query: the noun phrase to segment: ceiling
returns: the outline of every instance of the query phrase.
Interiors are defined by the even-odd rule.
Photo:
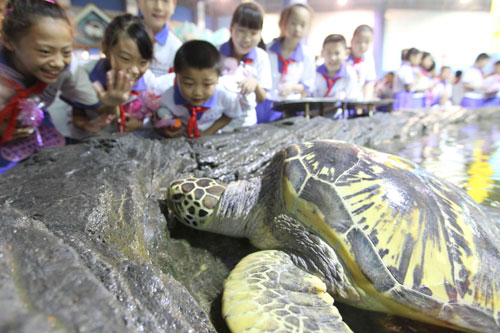
[[[489,11],[491,6],[491,0],[343,0],[347,3],[343,6],[339,5],[338,0],[308,0],[308,2],[315,12],[328,11],[362,9],[366,10],[401,9],[425,10],[464,11]],[[218,16],[230,16],[241,0],[204,0],[207,14]],[[289,0],[257,0],[267,13],[275,13],[281,11],[285,3],[289,3]],[[176,4],[196,10],[195,9],[199,1],[191,0],[178,0]]]

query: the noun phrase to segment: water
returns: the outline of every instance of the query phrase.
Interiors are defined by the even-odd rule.
[[[408,144],[405,149],[397,154],[419,164],[425,169],[446,180],[466,190],[475,201],[485,206],[500,208],[500,126],[490,122],[471,125],[458,125]]]

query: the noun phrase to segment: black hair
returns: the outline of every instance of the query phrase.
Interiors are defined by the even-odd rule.
[[[424,68],[423,66],[423,69],[429,72],[431,72],[434,68],[435,70],[435,60],[433,59],[432,63],[428,68]],[[433,55],[428,52],[424,51],[423,53],[422,51],[422,62],[426,57],[430,56],[433,57],[431,56]]]
[[[261,6],[258,3],[251,1],[240,3],[235,10],[232,17],[231,24],[231,28],[235,23],[242,27],[255,30],[262,30],[264,17],[264,12]],[[265,50],[267,50],[262,38],[257,46]],[[232,45],[232,39],[231,41],[231,47]]]
[[[496,66],[500,65],[500,60],[497,60],[494,65]]]
[[[45,0],[9,0],[5,9],[4,10],[4,16],[2,22],[2,30],[4,35],[12,41],[19,40],[30,28],[41,17],[48,17],[65,20],[71,28],[71,24],[67,15],[63,8],[54,2]]]
[[[263,24],[263,18],[264,14],[263,10],[260,5],[254,2],[243,2],[236,8],[234,12],[232,17],[231,26],[235,24],[249,29],[258,30],[262,30]]]
[[[207,41],[199,40],[192,40],[184,43],[177,51],[174,60],[174,69],[175,73],[181,73],[186,67],[190,67],[198,69],[214,69],[220,75],[222,69],[221,58],[219,52],[216,47]]]
[[[416,48],[413,47],[409,49],[408,50],[406,53],[406,58],[403,60],[409,60],[410,58],[411,57],[420,53],[420,51]]]
[[[347,43],[345,37],[339,34],[330,34],[325,38],[323,43],[323,47],[328,43],[341,43],[346,49],[347,47]]]
[[[102,42],[103,48],[106,52],[118,43],[120,34],[125,33],[133,40],[135,41],[142,58],[149,60],[153,60],[153,43],[141,19],[137,16],[129,14],[124,14],[117,16],[110,22],[105,31],[104,37]]]
[[[488,54],[484,53],[480,53],[477,57],[475,61],[477,62],[482,60],[489,59],[490,59],[490,56]]]
[[[360,25],[354,30],[353,37],[360,33],[365,32],[369,32],[373,34],[373,28],[365,24],[361,24],[363,25]]]

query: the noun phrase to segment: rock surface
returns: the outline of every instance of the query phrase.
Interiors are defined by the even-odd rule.
[[[0,177],[0,309],[0,332],[82,332],[226,332],[227,328],[220,315],[220,295],[224,279],[241,257],[255,250],[248,241],[200,232],[186,228],[172,220],[167,221],[164,200],[167,186],[176,177],[188,175],[205,176],[227,181],[252,177],[262,172],[275,152],[292,143],[320,138],[339,139],[389,152],[397,152],[409,140],[457,123],[472,123],[485,119],[500,118],[498,109],[453,110],[402,112],[341,121],[318,117],[308,120],[298,117],[244,129],[234,133],[189,140],[183,138],[159,141],[140,138],[134,135],[91,139],[81,144],[42,151]]]

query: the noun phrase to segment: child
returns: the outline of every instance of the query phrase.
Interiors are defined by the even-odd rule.
[[[485,53],[480,53],[477,57],[473,66],[466,70],[463,75],[462,82],[464,90],[464,96],[461,105],[468,108],[477,108],[483,106],[484,96],[485,98],[485,92],[487,92],[488,88],[484,81],[484,77],[483,70],[484,66],[486,66],[490,59],[489,55]]]
[[[394,110],[409,109],[414,109],[413,92],[418,82],[418,80],[422,75],[421,71],[416,70],[421,62],[422,53],[416,48],[410,48],[406,53],[400,68],[396,72],[393,86],[395,102],[394,103]]]
[[[281,32],[281,37],[275,40],[269,45],[268,50],[271,66],[272,84],[272,88],[265,102],[258,106],[257,111],[258,123],[273,121],[281,118],[283,112],[272,111],[272,105],[274,101],[278,101],[286,99],[298,99],[309,94],[314,85],[315,79],[315,57],[306,47],[302,42],[306,35],[309,29],[312,17],[312,10],[306,3],[294,3],[283,10],[280,16],[279,25]]]
[[[433,56],[428,52],[422,52],[421,62],[419,66],[414,67],[414,69],[418,74],[420,73],[417,84],[413,89],[413,108],[416,109],[422,108],[430,106],[433,100],[432,91],[434,84],[433,75],[435,66],[435,62]]]
[[[355,99],[359,97],[358,83],[356,72],[353,68],[347,65],[345,61],[347,57],[347,46],[345,38],[341,35],[333,34],[325,38],[321,54],[324,59],[324,64],[319,67],[316,72],[316,78],[313,97],[330,97],[338,99]]]
[[[186,133],[187,137],[192,138],[204,135],[212,135],[227,125],[233,119],[242,115],[238,95],[225,89],[217,83],[221,70],[220,54],[216,48],[208,42],[199,40],[192,40],[183,44],[176,54],[174,61],[174,68],[177,82],[163,94],[159,101],[161,106],[157,112],[159,121],[155,127],[158,133],[166,138],[178,137]],[[181,119],[182,127],[175,125],[175,119]]]
[[[233,15],[230,28],[231,34],[231,39],[220,47],[220,51],[224,66],[224,77],[225,87],[240,94],[242,107],[242,117],[233,120],[224,130],[230,130],[234,128],[245,126],[251,126],[257,124],[257,117],[255,109],[257,105],[265,100],[266,90],[271,89],[272,83],[269,58],[266,51],[258,46],[262,41],[261,35],[263,23],[263,11],[260,6],[255,2],[244,2],[237,7]]]
[[[347,63],[355,69],[357,74],[359,89],[362,92],[361,97],[366,100],[374,99],[374,89],[376,78],[376,73],[374,60],[372,55],[368,51],[370,48],[373,38],[373,29],[367,25],[360,25],[355,30],[351,42],[351,53],[347,59]]]
[[[154,75],[158,77],[169,73],[173,72],[173,63],[176,52],[182,43],[169,29],[167,22],[175,10],[176,0],[164,0],[160,1],[142,0],[137,0],[137,4],[142,16],[144,24],[151,32],[154,36],[154,55],[153,60],[150,65],[150,69]]]
[[[65,99],[89,107],[98,103],[97,97],[85,72],[76,68],[70,68],[73,39],[71,24],[63,9],[51,0],[9,0],[2,23],[2,46],[0,50],[0,126],[0,173],[4,172],[40,149],[46,147],[57,147],[65,144],[65,138],[54,128],[48,112],[42,110],[51,104],[58,93]]]
[[[488,90],[486,98],[484,102],[484,106],[500,106],[500,61],[496,61],[494,67],[494,72],[485,79],[485,83],[488,87]]]
[[[439,105],[442,106],[446,106],[451,105],[452,89],[453,89],[452,84],[450,80],[451,76],[451,68],[448,66],[443,66],[440,71],[440,75],[436,78],[432,93],[433,99],[431,106]]]
[[[129,132],[141,128],[143,124],[149,117],[154,108],[155,97],[148,93],[146,85],[142,76],[148,68],[149,64],[153,57],[153,45],[144,26],[139,18],[130,14],[123,14],[114,18],[107,27],[102,44],[103,51],[106,57],[102,59],[89,62],[83,66],[89,74],[89,78],[93,82],[102,105],[94,112],[87,110],[74,108],[73,113],[73,125],[88,134],[96,132],[108,126],[112,120],[118,118],[117,124],[119,132]],[[116,126],[110,126],[107,130],[116,131]]]

